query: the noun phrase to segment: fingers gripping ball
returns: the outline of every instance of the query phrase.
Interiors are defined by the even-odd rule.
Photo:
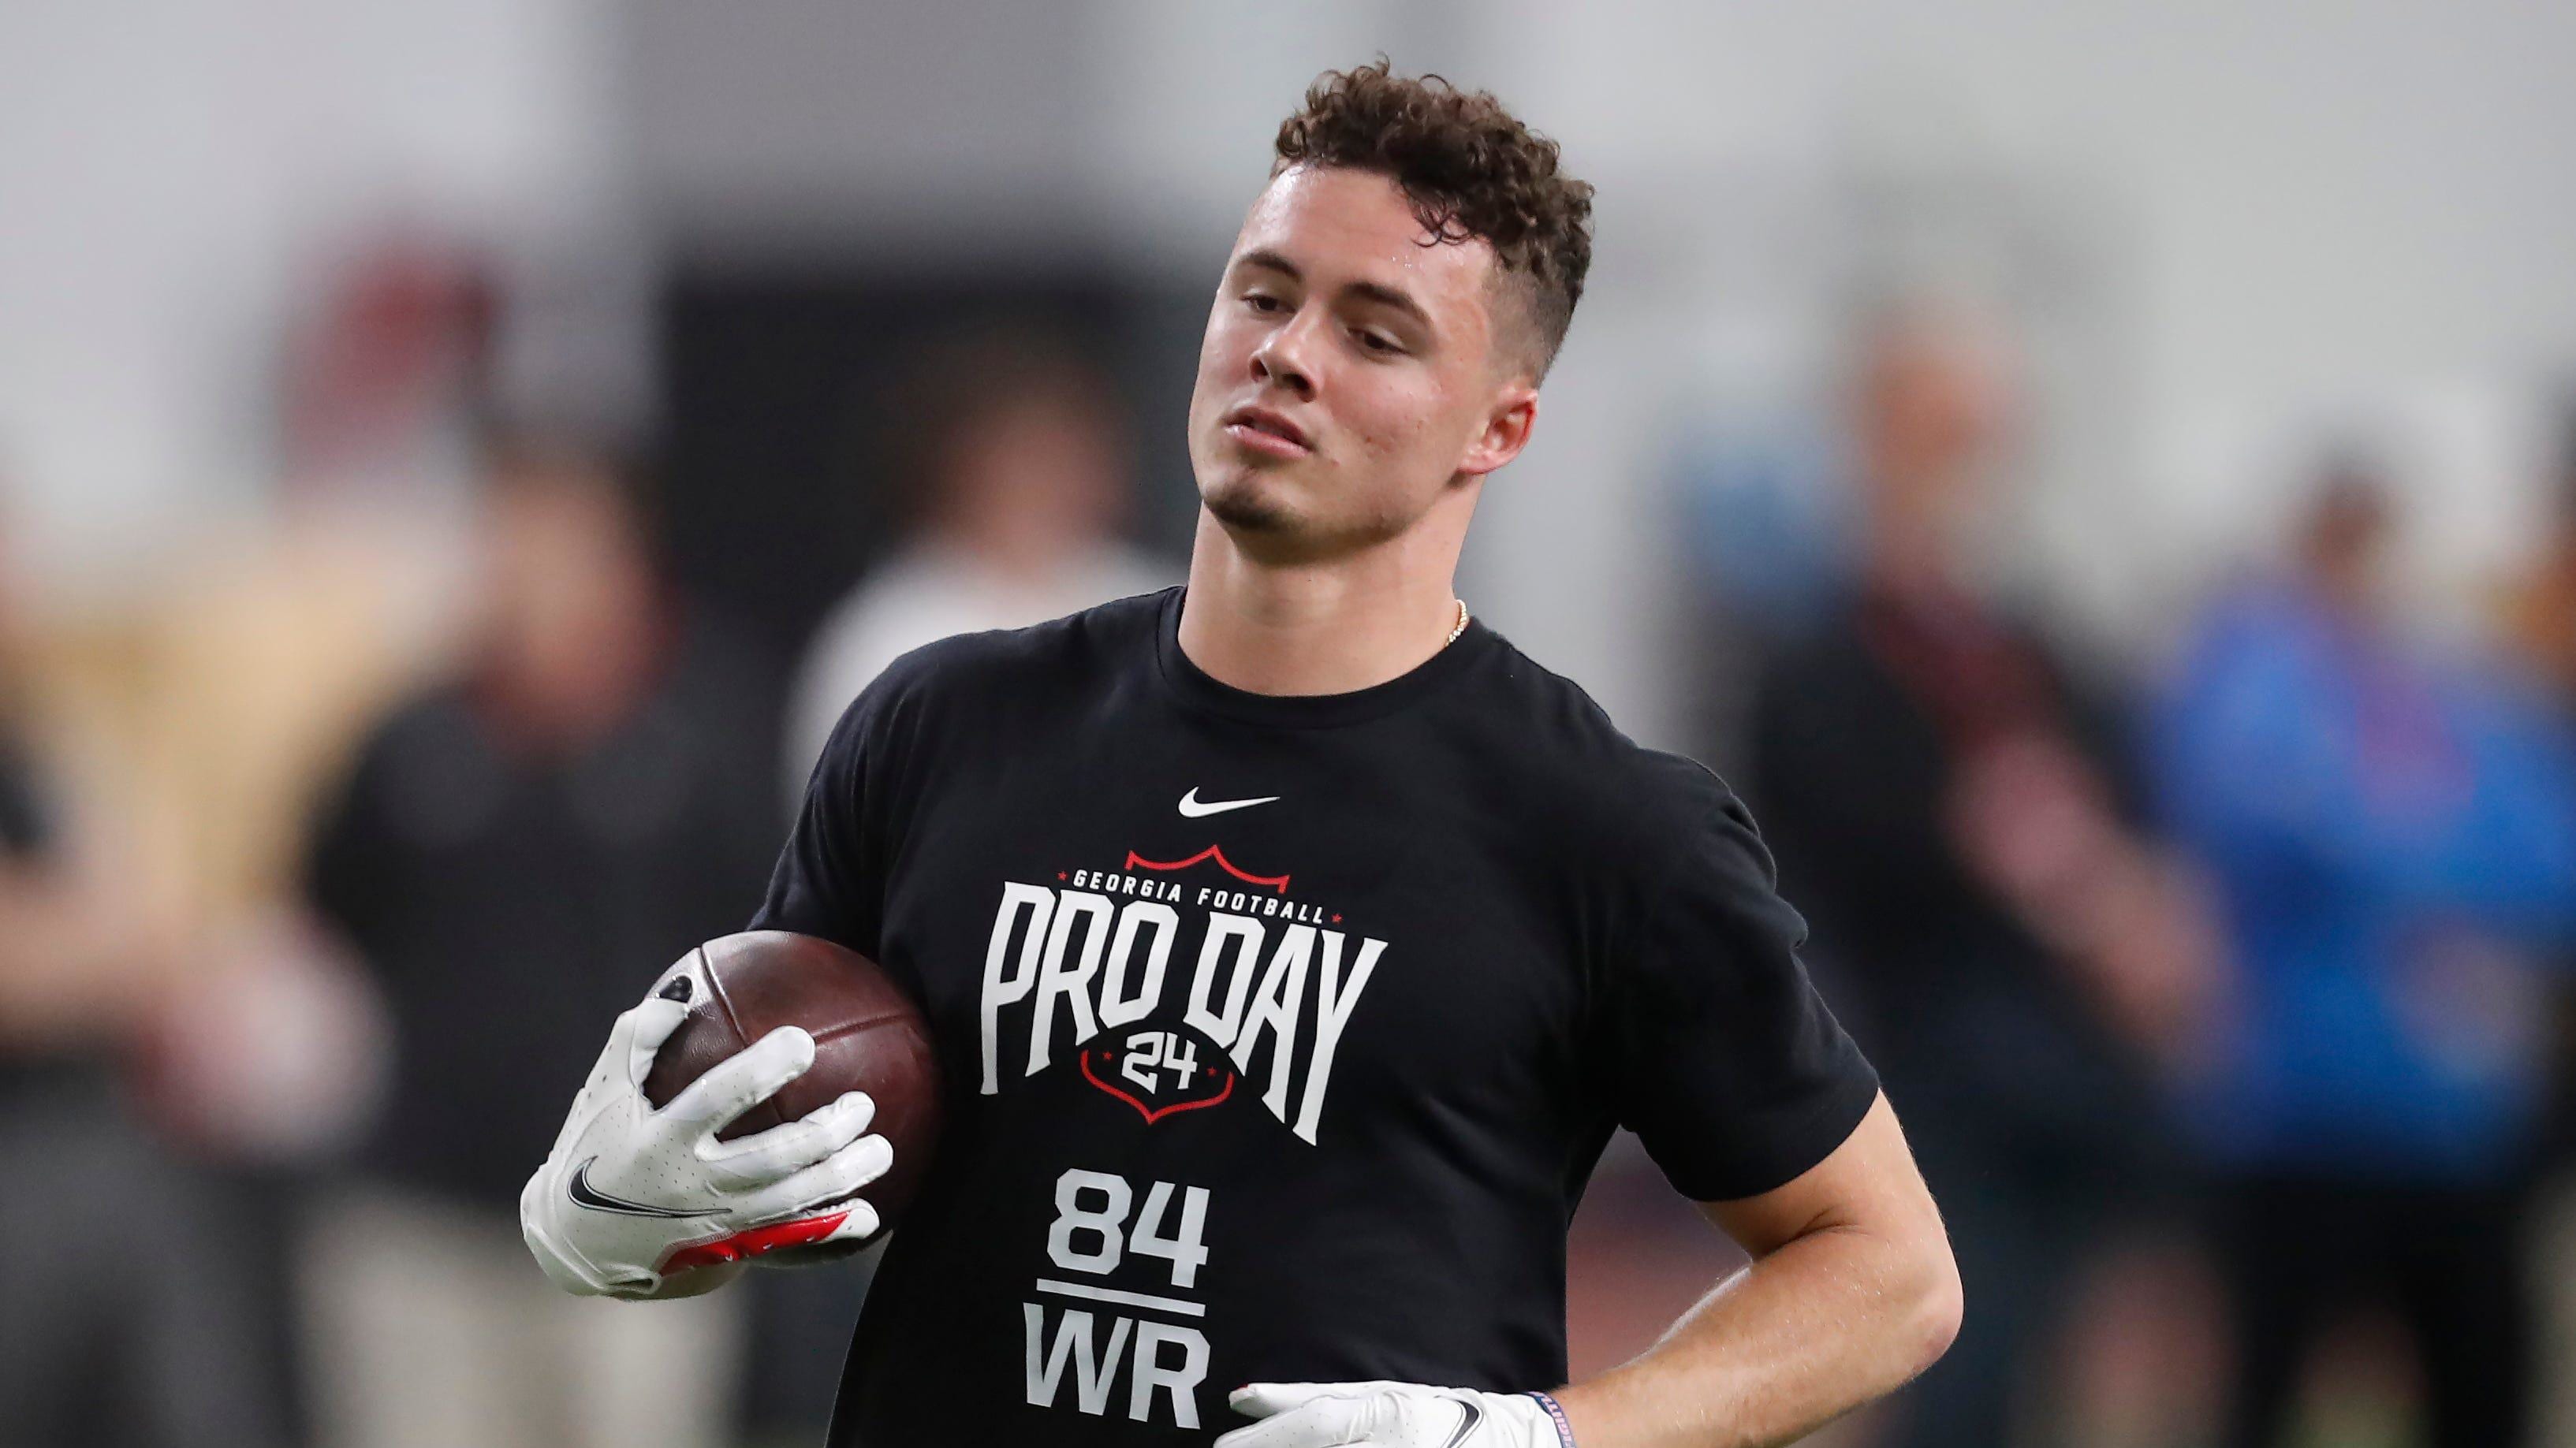
[[[689,1015],[660,1049],[643,1084],[644,1097],[659,1110],[709,1070],[781,1026],[800,1027],[814,1039],[813,1065],[764,1101],[754,1104],[716,1134],[729,1142],[797,1120],[852,1091],[863,1091],[875,1102],[870,1130],[885,1137],[893,1150],[890,1170],[859,1193],[891,1227],[913,1195],[937,1140],[941,1119],[939,1076],[927,1022],[911,999],[872,960],[829,942],[788,931],[739,933],[708,942],[669,972],[656,993],[689,1006]]]

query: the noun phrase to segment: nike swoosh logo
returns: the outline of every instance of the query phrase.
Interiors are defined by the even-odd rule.
[[[715,1210],[683,1211],[654,1207],[607,1195],[592,1188],[587,1179],[588,1168],[597,1158],[587,1159],[578,1166],[568,1185],[568,1195],[576,1205],[592,1210],[630,1216],[660,1219],[684,1219],[716,1215]]]
[[[1248,807],[1277,801],[1281,796],[1272,796],[1225,801],[1201,802],[1197,797],[1197,791],[1194,786],[1178,803],[1179,814],[1188,818],[1199,818]]]
[[[1483,1415],[1480,1406],[1471,1400],[1457,1399],[1456,1403],[1462,1409],[1462,1420],[1442,1448],[1458,1448],[1480,1424]]]

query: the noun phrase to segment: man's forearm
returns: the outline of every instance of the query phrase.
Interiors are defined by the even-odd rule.
[[[1555,1394],[1571,1421],[1579,1448],[1747,1448],[1787,1442],[1897,1387],[1937,1360],[1957,1330],[1961,1291],[1945,1245],[1895,1240],[1856,1228],[1836,1226],[1795,1238],[1718,1285],[1645,1356]]]

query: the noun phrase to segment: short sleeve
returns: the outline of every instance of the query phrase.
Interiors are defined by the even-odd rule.
[[[1688,806],[1677,816],[1667,807],[1653,813],[1683,821],[1653,845],[1645,890],[1634,898],[1604,984],[1611,1077],[1620,1123],[1634,1130],[1675,1188],[1697,1201],[1733,1200],[1772,1190],[1814,1166],[1847,1139],[1877,1097],[1878,1076],[1820,998],[1798,954],[1806,924],[1777,893],[1774,864],[1743,804],[1705,768],[1672,758],[1665,788],[1679,791]]]
[[[887,777],[893,746],[889,734],[896,690],[893,680],[882,677],[847,708],[832,731],[812,771],[791,832],[774,867],[764,900],[749,928],[791,931],[830,940],[874,959],[879,958],[885,881],[890,856]]]

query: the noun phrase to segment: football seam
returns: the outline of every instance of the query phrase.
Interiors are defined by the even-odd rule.
[[[737,1016],[720,974],[706,955],[703,944],[699,950],[711,994],[742,1047],[746,1050],[753,1042]]]
[[[841,1024],[811,1033],[817,1044],[846,1035],[888,1024],[912,1025],[912,1017],[909,1012],[897,1010],[888,1013]]]
[[[742,1025],[723,983],[721,973],[716,970],[703,945],[699,948],[701,959],[705,964],[710,993],[742,1049],[748,1049],[754,1042]],[[747,1108],[724,1126],[721,1131],[735,1131],[755,1114],[765,1108],[769,1110],[775,1122],[783,1124],[789,1119],[773,1099],[764,1099]]]

